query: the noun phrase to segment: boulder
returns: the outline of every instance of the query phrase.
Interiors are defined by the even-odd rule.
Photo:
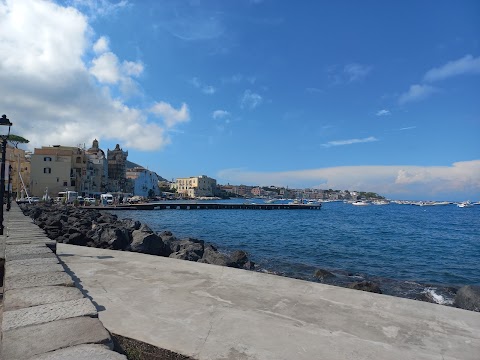
[[[469,310],[477,312],[480,312],[480,286],[474,285],[468,285],[460,288],[457,292],[454,301],[454,306],[462,309]]]
[[[68,239],[65,235],[64,238],[63,242],[66,243],[74,245],[79,245],[84,246],[87,244],[88,240],[88,239],[84,234],[77,232],[75,233],[71,233],[68,237]],[[61,241],[56,240],[59,242]]]
[[[348,285],[349,288],[359,290],[376,293],[382,294],[382,292],[380,288],[377,284],[370,281],[362,281],[360,282],[355,282]]]
[[[205,263],[223,266],[229,266],[232,264],[232,260],[225,254],[221,253],[218,252],[217,248],[212,245],[207,245],[206,247],[205,245],[203,256],[200,262]]]
[[[132,219],[126,218],[128,219],[123,219],[122,222],[125,227],[126,228],[130,231],[132,232],[135,230],[139,230],[141,226],[141,223],[138,221]]]
[[[323,269],[318,269],[314,272],[313,276],[318,279],[322,281],[329,278],[334,278],[335,276],[335,275],[327,270]]]
[[[174,258],[192,261],[197,261],[203,257],[204,253],[204,241],[192,238],[186,238],[181,240],[177,240],[170,243],[170,249],[172,252],[168,257]]]
[[[137,252],[154,255],[165,256],[170,256],[170,250],[163,242],[161,238],[157,234],[153,233],[146,232],[139,230],[134,230],[132,233],[132,241],[128,248],[130,251]]]

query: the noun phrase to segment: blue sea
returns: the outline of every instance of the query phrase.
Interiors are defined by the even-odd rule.
[[[373,281],[379,284],[384,294],[417,299],[425,295],[432,301],[443,304],[451,304],[457,287],[470,284],[480,284],[480,206],[460,208],[453,204],[442,206],[421,206],[393,204],[378,206],[356,206],[340,202],[324,202],[321,210],[181,210],[119,211],[115,212],[121,218],[132,218],[147,224],[155,231],[171,230],[177,238],[194,237],[216,245],[222,251],[244,250],[257,265],[257,270],[311,281],[320,281],[313,276],[316,269],[326,269],[337,276],[324,281],[330,284],[344,286],[351,282],[364,280]]]

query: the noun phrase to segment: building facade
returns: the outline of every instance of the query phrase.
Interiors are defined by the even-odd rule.
[[[7,145],[6,156],[6,173],[5,175],[6,183],[10,182],[10,188],[13,198],[22,198],[30,195],[30,178],[31,162],[30,164],[31,153],[24,150]]]
[[[52,199],[61,191],[76,191],[80,193],[84,193],[88,159],[84,151],[77,147],[69,147],[56,145],[51,147],[36,148],[31,158],[31,178],[30,183],[31,195],[41,197],[47,193]]]
[[[95,139],[92,144],[92,147],[85,151],[88,160],[87,165],[87,169],[85,183],[85,192],[89,195],[97,195],[105,192],[106,191],[108,176],[108,162],[106,157],[104,151],[99,148],[99,142]]]
[[[135,167],[131,169],[127,169],[126,174],[127,179],[131,180],[133,184],[133,195],[138,196],[147,197],[156,196],[160,196],[161,192],[159,187],[159,183],[160,177],[154,172],[149,170],[142,167]]]
[[[120,147],[118,143],[114,150],[107,150],[108,170],[108,177],[107,186],[106,190],[110,192],[131,192],[132,189],[130,188],[129,183],[126,178],[126,164],[128,155],[128,151],[123,151]]]
[[[210,197],[215,196],[217,184],[216,180],[205,175],[201,175],[201,176],[185,178],[177,178],[175,183],[175,187],[178,195],[189,198],[204,197]]]

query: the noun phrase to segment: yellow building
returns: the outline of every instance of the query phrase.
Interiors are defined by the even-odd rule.
[[[175,183],[175,187],[178,194],[184,197],[192,198],[201,197],[211,197],[215,195],[216,189],[217,184],[215,179],[207,177],[208,176],[202,175],[201,176],[185,178],[177,178]]]
[[[29,196],[30,194],[30,152],[7,145],[6,156],[6,164],[5,183],[7,184],[10,176],[10,188],[12,193],[13,199],[22,197],[22,193],[26,197],[25,188]]]
[[[82,194],[85,190],[85,183],[88,159],[84,151],[77,147],[71,147],[56,145],[51,147],[36,148],[31,158],[31,176],[30,185],[32,196],[42,197],[46,191],[51,198],[55,198],[60,191],[76,191]]]

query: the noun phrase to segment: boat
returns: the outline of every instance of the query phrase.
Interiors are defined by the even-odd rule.
[[[463,201],[465,202],[458,203],[457,206],[458,207],[462,208],[473,207],[473,204],[469,201]]]
[[[356,201],[352,203],[352,205],[357,206],[364,206],[371,205],[368,202],[364,201]]]
[[[382,200],[375,200],[377,201],[373,201],[372,204],[375,205],[388,205],[389,203],[388,201]]]

